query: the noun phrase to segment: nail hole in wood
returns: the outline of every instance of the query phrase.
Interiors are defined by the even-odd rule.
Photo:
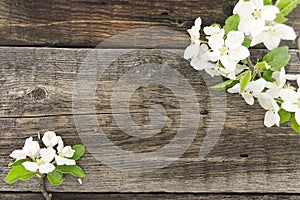
[[[203,115],[208,115],[209,111],[208,113],[208,110],[204,109],[200,111],[200,114]]]
[[[246,153],[241,153],[240,156],[242,158],[248,158],[250,156]]]
[[[168,16],[168,12],[163,12],[159,15],[164,16]]]
[[[184,21],[179,19],[175,21],[177,22],[176,23],[181,26],[182,26],[184,22],[182,22]]]

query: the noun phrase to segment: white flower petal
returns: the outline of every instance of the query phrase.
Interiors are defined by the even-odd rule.
[[[64,145],[64,143],[61,137],[60,138],[58,142],[57,150],[58,152],[62,152]]]
[[[247,104],[252,105],[254,104],[254,98],[251,94],[247,93],[242,93],[242,96],[245,100]]]
[[[240,84],[239,83],[233,86],[233,87],[228,89],[227,91],[230,93],[239,93],[240,89]]]
[[[286,102],[283,102],[281,106],[282,106],[283,109],[289,112],[295,112],[299,110],[297,105],[296,105],[293,103],[289,101],[284,101]]]
[[[256,9],[260,9],[264,7],[264,1],[262,0],[250,0],[251,5]]]
[[[225,43],[226,47],[227,47],[231,50],[235,49],[241,46],[244,40],[244,34],[242,32],[238,31],[230,31],[227,36],[227,40],[226,38]]]
[[[75,165],[76,163],[76,161],[71,159],[64,158],[59,156],[55,156],[55,158],[57,165]]]
[[[25,155],[30,157],[32,158],[36,158],[40,150],[40,147],[38,142],[37,141],[33,141],[33,138],[31,137],[27,139],[26,139],[24,147],[23,146],[22,150],[25,154]]]
[[[72,149],[71,146],[66,146],[64,147],[62,152],[64,153],[65,157],[69,158],[73,156],[75,152],[76,151]]]
[[[230,71],[235,71],[236,67],[236,66],[238,62],[232,59],[227,55],[223,56],[221,56],[220,59],[221,62],[226,69]]]
[[[240,1],[236,4],[236,5],[233,10],[233,14],[237,14],[242,17],[246,17],[251,16],[254,10],[250,2],[246,2],[242,0]]]
[[[49,163],[45,163],[39,166],[39,172],[43,174],[47,174],[55,170],[55,166],[53,164]]]
[[[247,87],[248,87],[249,89],[250,87],[253,92],[254,93],[261,93],[264,89],[266,87],[266,83],[265,79],[261,78],[255,81],[250,82]]]
[[[10,158],[11,157],[17,160],[25,159],[26,157],[25,153],[21,150],[15,150],[10,154]]]
[[[197,44],[192,44],[190,45],[185,49],[184,56],[185,59],[189,59],[197,55],[200,49],[200,46]]]
[[[224,39],[219,37],[210,37],[208,41],[209,46],[214,50],[212,51],[219,51],[219,50],[224,44]]]
[[[268,50],[272,50],[278,47],[280,43],[281,40],[279,36],[277,35],[270,35],[269,33],[269,37],[264,39],[263,44],[264,42],[264,44],[267,48]]]
[[[275,31],[281,39],[288,40],[295,40],[297,36],[293,28],[287,25],[283,24],[278,24],[274,26],[274,29]]]
[[[287,89],[282,89],[280,92],[280,96],[283,100],[284,101],[289,101],[293,103],[296,103],[298,100],[298,96],[297,92],[293,91],[295,90]]]
[[[45,148],[41,149],[40,152],[41,160],[47,163],[47,162],[51,162],[54,159],[56,152],[52,147],[48,147],[47,149]]]
[[[273,5],[267,5],[263,7],[261,11],[261,17],[265,20],[269,21],[273,21],[276,17],[278,12],[279,14],[280,10],[278,9],[279,8]]]
[[[260,34],[264,31],[265,25],[265,20],[261,19],[258,19],[253,22],[254,23],[249,24],[251,27],[251,36],[254,37],[258,36]]]
[[[278,126],[279,126],[280,118],[280,116],[276,113],[275,113],[272,111],[268,111],[265,113],[264,124],[267,127],[271,127],[276,124]]]
[[[265,41],[266,35],[264,32],[260,34],[253,38],[250,45],[252,47],[258,44],[263,43],[264,39]]]
[[[198,31],[201,29],[202,20],[201,17],[198,17],[195,21],[195,26]]]
[[[59,138],[60,137],[56,136],[56,133],[52,131],[48,131],[44,133],[42,140],[46,147],[55,147],[53,146],[57,145]]]
[[[270,110],[273,106],[272,100],[273,101],[275,100],[271,97],[272,96],[266,93],[262,93],[257,96],[258,97],[258,101],[261,106],[266,110]]]
[[[27,169],[28,171],[35,172],[37,171],[39,167],[37,163],[33,162],[25,161],[27,162],[22,163],[22,164],[25,168],[26,169]]]
[[[229,55],[233,60],[237,60],[239,61],[247,58],[247,56],[248,58],[250,54],[249,49],[244,46],[239,46],[238,48],[231,50],[230,49]]]

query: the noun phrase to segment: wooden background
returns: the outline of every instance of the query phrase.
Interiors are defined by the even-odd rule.
[[[257,103],[251,107],[245,104],[239,95],[227,94],[226,108],[226,119],[223,131],[213,150],[201,161],[197,156],[209,125],[215,122],[212,118],[212,108],[207,87],[198,72],[192,69],[187,61],[177,54],[182,54],[189,41],[186,31],[192,24],[196,17],[201,16],[205,26],[213,22],[224,23],[225,18],[231,14],[235,0],[148,0],[48,0],[44,1],[32,0],[0,0],[0,152],[0,179],[4,179],[9,169],[7,165],[11,160],[8,156],[12,150],[22,147],[25,138],[49,130],[54,130],[65,139],[68,144],[81,143],[75,126],[72,108],[72,93],[79,68],[93,48],[103,41],[114,35],[137,28],[154,27],[164,30],[172,30],[177,33],[166,38],[154,34],[153,38],[160,42],[148,43],[148,38],[141,35],[135,38],[130,37],[116,38],[113,45],[104,43],[99,50],[107,53],[107,60],[112,59],[120,48],[132,50],[110,65],[103,78],[99,82],[95,99],[95,108],[100,123],[108,137],[117,145],[128,151],[139,152],[149,152],[160,148],[168,143],[176,133],[180,116],[180,108],[176,95],[163,87],[148,85],[138,89],[130,100],[130,113],[134,121],[140,125],[149,123],[149,109],[151,105],[161,104],[166,110],[169,120],[162,132],[146,140],[128,136],[118,129],[111,113],[110,100],[114,85],[122,75],[135,66],[142,64],[150,59],[158,63],[166,62],[179,71],[190,83],[197,94],[201,116],[201,123],[194,141],[185,153],[176,161],[167,167],[153,172],[141,173],[122,172],[115,170],[95,159],[88,151],[79,162],[88,175],[80,186],[75,178],[68,176],[62,185],[58,187],[47,185],[48,190],[54,193],[54,199],[235,199],[300,199],[300,142],[300,137],[286,124],[281,127],[265,128],[263,124],[264,111]],[[37,188],[38,180],[33,179],[28,182],[18,182],[13,185],[7,185],[4,181],[0,181],[0,199],[43,199]],[[289,72],[300,73],[299,49],[297,41],[283,43],[291,47],[292,60],[288,68]],[[291,13],[289,23],[300,34],[300,7]],[[262,56],[263,49],[256,48],[252,51],[258,57]],[[91,113],[80,113],[85,116]]]

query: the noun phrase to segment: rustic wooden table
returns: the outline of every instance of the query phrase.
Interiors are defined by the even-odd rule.
[[[177,70],[189,83],[196,93],[200,113],[198,130],[191,144],[181,156],[169,165],[154,171],[140,173],[115,170],[106,163],[95,157],[90,148],[79,163],[85,170],[88,175],[80,186],[75,178],[68,176],[60,187],[46,186],[52,192],[55,199],[238,199],[300,199],[300,135],[296,133],[287,125],[277,128],[265,128],[263,124],[264,110],[257,104],[251,107],[245,104],[239,95],[227,95],[225,103],[222,95],[218,96],[221,105],[225,106],[223,110],[216,110],[210,98],[210,93],[202,76],[190,67],[188,62],[180,56],[189,42],[186,30],[192,25],[195,18],[201,16],[205,26],[215,22],[224,23],[224,19],[231,14],[235,0],[148,0],[48,0],[44,1],[32,0],[0,0],[0,83],[0,176],[2,181],[10,168],[6,165],[12,160],[8,156],[13,149],[21,148],[26,137],[49,130],[54,130],[70,144],[80,143],[85,139],[78,136],[93,132],[95,127],[77,128],[76,116],[93,116],[88,112],[74,113],[74,89],[80,68],[87,56],[95,46],[112,36],[122,34],[113,39],[113,43],[103,43],[97,51],[106,55],[102,61],[112,60],[122,51],[126,52],[110,64],[97,84],[96,95],[82,99],[82,105],[93,100],[98,121],[106,135],[114,144],[125,150],[139,154],[158,150],[169,143],[175,136],[179,128],[181,116],[181,107],[177,95],[167,88],[156,84],[143,85],[134,92],[129,102],[129,114],[137,125],[149,124],[149,108],[153,105],[162,105],[166,111],[166,123],[159,133],[147,138],[131,136],[120,130],[112,113],[111,97],[115,86],[123,74],[135,67],[150,61],[160,64],[167,64]],[[0,181],[0,199],[42,199],[42,195],[37,191],[38,179],[33,179],[28,182],[18,182],[12,186]],[[204,159],[199,159],[199,149],[204,142],[207,130],[216,123],[216,114],[224,114],[225,110],[226,115],[224,126],[215,146]],[[300,64],[296,41],[286,43],[291,49],[292,59],[287,71],[300,73]],[[296,8],[290,16],[289,24],[300,34],[300,8]],[[146,36],[141,32],[133,36],[131,30],[151,26],[155,29],[143,29]],[[253,52],[258,58],[265,49],[254,49]],[[186,135],[183,139],[190,139],[189,127],[185,127]],[[129,160],[127,164],[134,168],[141,166]],[[169,83],[175,87],[179,82],[175,80]],[[129,36],[124,35],[123,31],[129,31]],[[159,35],[159,30],[167,32]]]

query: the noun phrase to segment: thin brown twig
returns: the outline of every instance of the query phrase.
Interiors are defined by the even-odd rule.
[[[45,177],[44,177],[40,179],[40,183],[39,187],[43,195],[46,200],[51,200],[52,198],[52,194],[51,194],[46,191],[45,184]]]

